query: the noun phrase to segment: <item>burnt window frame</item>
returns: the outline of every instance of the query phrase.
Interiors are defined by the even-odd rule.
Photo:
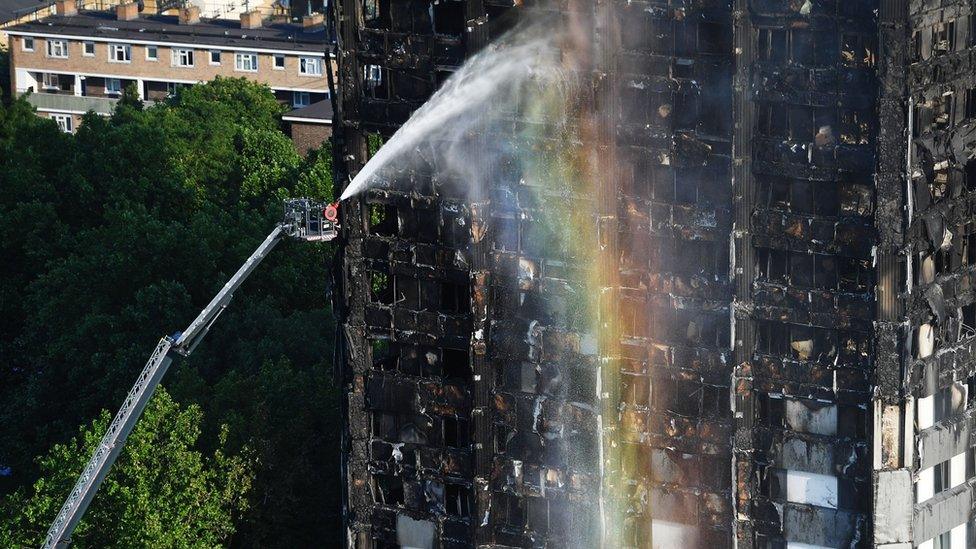
[[[835,439],[839,437],[851,439],[862,439],[866,437],[869,430],[867,410],[860,406],[835,402],[825,402],[793,395],[778,393],[765,393],[758,396],[756,410],[757,418],[771,428],[798,433],[802,433],[806,436]],[[801,431],[791,427],[786,411],[789,400],[796,401],[811,401],[818,404],[835,407],[837,416],[836,435],[827,435],[806,431]]]
[[[931,37],[932,56],[937,57],[951,53],[956,51],[956,37],[955,20],[949,20],[947,21],[941,21],[934,24],[930,27]],[[945,42],[945,47],[937,47],[943,42]]]
[[[403,507],[405,502],[403,478],[393,474],[371,473],[370,478],[373,498],[373,502],[383,505],[394,507]],[[387,501],[387,499],[392,499],[392,501]]]
[[[392,306],[395,302],[395,292],[394,285],[395,277],[389,273],[388,269],[376,268],[368,268],[367,275],[369,285],[368,289],[369,303],[373,305]]]
[[[662,259],[669,257],[674,258],[669,264],[673,265],[672,273],[679,275],[703,277],[707,279],[720,279],[728,277],[729,265],[729,250],[727,242],[714,240],[687,240],[676,238],[663,238],[659,240],[663,247],[660,252]],[[651,263],[656,268],[660,268],[664,261],[659,260]]]
[[[458,282],[446,280],[441,280],[439,286],[440,286],[438,311],[445,314],[452,315],[458,315],[470,313],[471,303],[470,282]]]
[[[800,289],[845,292],[861,292],[868,291],[873,283],[873,269],[868,260],[834,254],[820,254],[761,247],[756,248],[756,280],[763,283],[782,285]],[[812,283],[808,284],[800,277],[808,272],[812,273]],[[807,261],[810,265],[802,266]],[[833,267],[828,265],[833,261]]]
[[[728,315],[721,312],[708,312],[679,309],[674,314],[676,325],[685,333],[674,333],[675,342],[688,347],[699,348],[719,349],[728,348],[731,335],[731,328],[728,321]],[[696,330],[696,334],[693,339],[692,330]],[[693,322],[695,327],[691,328]]]
[[[390,30],[392,22],[390,18],[391,4],[391,0],[361,0],[359,5],[360,11],[361,23],[364,29],[386,30]]]
[[[455,416],[446,416],[441,418],[442,436],[442,442],[445,447],[460,449],[465,449],[469,447],[471,442],[469,423],[468,419]]]
[[[841,144],[848,145],[866,145],[871,143],[874,137],[874,113],[869,109],[851,109],[843,108],[838,110],[836,121],[836,141]]]
[[[757,54],[756,58],[760,61],[772,64],[785,64],[789,59],[789,37],[788,30],[783,28],[765,27],[756,28],[755,45]]]
[[[976,88],[969,88],[964,91],[964,97],[963,120],[971,120],[976,118]],[[974,16],[973,20],[976,20],[976,16]]]
[[[465,518],[471,517],[471,488],[462,484],[450,482],[444,482],[444,512],[451,516]]]
[[[865,357],[869,358],[874,349],[870,335],[852,330],[845,330],[767,320],[756,320],[756,334],[753,352],[759,354],[782,357],[803,362],[832,362],[836,360],[840,363],[855,365],[854,362],[860,363]],[[808,340],[814,341],[809,357],[803,358],[802,353],[793,347],[792,343]],[[853,350],[849,344],[853,342]]]
[[[439,36],[443,36],[460,38],[464,35],[465,29],[465,6],[462,1],[454,0],[438,0],[430,3],[430,16],[432,33]],[[437,24],[440,19],[442,24]]]
[[[365,228],[367,233],[373,236],[394,237],[399,235],[399,225],[398,212],[396,206],[390,203],[378,202],[371,202],[367,201],[366,206],[367,211],[364,220],[366,224]]]
[[[772,211],[788,212],[799,215],[813,215],[823,217],[840,217],[842,213],[842,205],[840,193],[842,183],[834,181],[819,181],[773,176],[761,176],[757,178],[757,203],[762,206]],[[809,207],[799,206],[808,203]]]
[[[877,35],[848,31],[840,33],[839,50],[839,61],[841,65],[852,68],[873,68],[877,66],[878,48]],[[849,59],[844,56],[847,51],[851,51],[851,58]],[[849,44],[851,49],[846,48]]]
[[[396,371],[398,368],[398,363],[399,355],[398,344],[387,338],[369,338],[370,363],[373,369],[385,371]]]
[[[391,82],[391,70],[387,67],[376,64],[367,63],[362,66],[362,90],[363,96],[371,100],[384,101],[390,100],[393,96]]]
[[[976,46],[976,13],[971,13],[968,17],[968,23],[967,27],[968,33],[966,43],[967,47],[971,47]]]
[[[697,49],[696,53],[702,53],[719,55],[732,54],[734,40],[731,26],[720,21],[714,21],[704,20],[698,22],[697,29]]]

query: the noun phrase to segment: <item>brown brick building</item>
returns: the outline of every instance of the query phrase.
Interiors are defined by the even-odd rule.
[[[107,115],[124,89],[133,85],[140,98],[149,101],[161,100],[175,93],[180,87],[210,80],[216,77],[242,77],[268,85],[281,102],[293,108],[302,108],[328,99],[329,93],[325,69],[329,66],[328,39],[321,17],[308,17],[303,25],[266,24],[256,12],[241,14],[240,21],[200,20],[198,8],[183,9],[178,16],[140,16],[136,3],[121,4],[112,12],[78,12],[73,0],[57,1],[57,15],[15,26],[7,30],[10,37],[12,95],[32,92],[28,99],[41,115],[55,119],[67,131],[74,131],[82,115],[90,110]]]
[[[333,111],[331,101],[323,100],[304,107],[298,108],[286,113],[282,117],[282,121],[288,124],[289,132],[296,147],[301,154],[305,155],[310,150],[318,147],[326,140],[332,136]]]

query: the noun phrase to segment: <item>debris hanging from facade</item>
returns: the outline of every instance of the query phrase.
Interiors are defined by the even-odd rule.
[[[466,116],[463,131],[443,131],[382,170],[381,183],[349,199],[343,209],[343,382],[348,422],[344,440],[348,542],[352,547],[933,547],[974,547],[971,408],[976,312],[970,281],[976,262],[970,210],[976,106],[971,5],[961,2],[790,0],[663,1],[340,0],[330,14],[338,24],[335,151],[341,181],[356,176],[374,153],[460,66],[483,50],[503,57],[523,28],[547,28],[564,87],[539,76],[505,86]],[[440,160],[456,154],[449,170]]]

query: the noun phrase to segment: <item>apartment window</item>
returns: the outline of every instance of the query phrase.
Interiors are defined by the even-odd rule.
[[[934,492],[937,494],[943,492],[951,487],[950,480],[950,473],[951,465],[950,461],[945,461],[934,466],[934,472],[933,476],[934,482]]]
[[[966,119],[976,118],[976,89],[967,89],[964,94],[965,101],[964,106],[964,114]],[[976,19],[975,15],[973,19]]]
[[[961,485],[966,481],[967,463],[970,452],[967,450],[949,459],[928,468],[919,471],[916,483],[916,503],[922,503],[946,491]]]
[[[88,41],[83,42],[83,55],[90,57],[95,55],[95,46],[94,42]]]
[[[794,179],[779,177],[761,177],[757,185],[758,199],[760,204],[773,210],[788,211],[800,214],[813,214],[825,216],[838,216],[841,211],[840,199],[842,194],[839,190],[838,184],[831,182],[813,182],[800,179]]]
[[[293,93],[293,106],[296,108],[307,106],[310,104],[310,96],[309,92],[301,92],[297,91]]]
[[[209,52],[210,64],[213,65],[221,65],[221,52],[217,50],[212,50]]]
[[[791,502],[826,508],[835,509],[839,507],[839,499],[840,491],[839,480],[836,476],[813,473],[796,470],[786,470],[781,473],[785,478],[780,481],[785,480],[785,500]]]
[[[184,67],[194,67],[194,49],[174,48],[172,51],[172,62],[173,66]]]
[[[443,419],[443,440],[445,446],[457,448],[466,448],[470,443],[468,421],[463,419],[452,417],[447,417]]]
[[[959,414],[967,409],[968,395],[968,386],[962,382],[955,382],[948,387],[936,390],[932,395],[919,398],[916,404],[917,423],[918,429],[927,429],[949,417]]]
[[[235,56],[235,70],[247,72],[256,72],[258,68],[258,63],[257,54],[249,53],[237,53]]]
[[[966,524],[957,526],[950,531],[941,533],[933,538],[916,545],[918,549],[957,549],[973,547],[972,545],[966,545],[967,541]]]
[[[112,78],[107,78],[105,81],[105,90],[107,94],[121,94],[122,90],[121,81],[120,79]]]
[[[109,53],[109,61],[119,63],[127,63],[131,62],[131,46],[123,44],[110,44],[108,49]]]
[[[390,28],[390,7],[388,2],[383,2],[379,0],[363,0],[363,10],[364,26],[368,28]]]
[[[442,1],[440,2],[435,2],[432,8],[433,29],[435,34],[439,34],[451,36],[459,36],[463,34],[465,17],[464,4],[460,2],[452,2]]]
[[[282,71],[285,67],[285,56],[276,54],[274,57],[274,68]]]
[[[385,68],[378,65],[365,65],[363,68],[364,84],[367,90],[368,96],[374,99],[389,99],[389,89],[385,82],[384,76]]]
[[[849,66],[860,66],[873,67],[876,63],[877,40],[874,36],[857,34],[842,34],[840,54],[842,64]]]
[[[321,67],[321,63],[319,58],[305,57],[300,58],[299,70],[300,74],[316,76],[321,76],[322,72]]]
[[[171,82],[166,82],[167,90],[167,95],[171,97],[174,96],[182,89],[183,85],[179,83]]]
[[[152,61],[158,61],[158,49],[156,45],[146,46],[146,59]]]
[[[22,47],[23,51],[34,52],[34,37],[23,37]]]
[[[762,321],[757,324],[756,353],[785,356],[791,355],[798,360],[828,360],[854,364],[863,362],[866,358],[871,356],[872,350],[869,338],[858,332],[838,330],[768,321]]]
[[[73,130],[73,120],[71,115],[59,114],[54,114],[50,116],[57,124],[61,131],[67,133],[71,133]]]
[[[49,40],[47,42],[47,56],[54,58],[68,58],[68,46],[66,41],[62,40]]]
[[[42,78],[42,82],[43,88],[48,89],[60,89],[59,74],[44,73]]]
[[[470,489],[462,486],[451,484],[446,484],[445,489],[446,494],[445,501],[445,506],[446,512],[450,515],[465,517],[469,517],[471,513],[470,502]]]
[[[918,30],[914,30],[910,39],[911,54],[910,58],[912,62],[916,62],[922,60],[921,51],[922,53],[922,32]]]
[[[933,54],[937,56],[943,54],[950,52],[955,51],[955,21],[949,21],[935,24],[932,28],[932,44]]]

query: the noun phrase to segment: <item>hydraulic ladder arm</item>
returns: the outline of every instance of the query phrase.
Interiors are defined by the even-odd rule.
[[[231,300],[234,293],[278,243],[286,237],[307,241],[331,241],[337,234],[337,204],[324,205],[305,199],[292,199],[285,201],[285,217],[265,239],[184,331],[161,338],[143,369],[49,529],[42,548],[66,548],[70,543],[70,537],[108,472],[121,452],[125,442],[172,362],[175,353],[185,357],[190,355]]]

